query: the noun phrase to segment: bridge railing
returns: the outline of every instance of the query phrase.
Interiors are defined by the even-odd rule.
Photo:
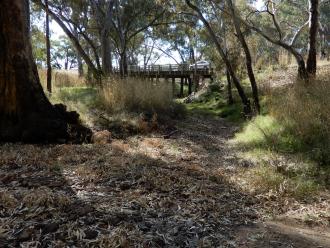
[[[202,72],[207,74],[212,73],[213,73],[213,69],[208,67],[202,68],[201,68],[187,64],[166,64],[164,65],[149,65],[145,66],[135,65],[129,65],[128,68],[128,74],[131,75],[135,75],[162,74],[177,74],[181,72],[183,74],[187,73]],[[118,67],[114,67],[113,70],[116,73],[120,73],[120,68]]]

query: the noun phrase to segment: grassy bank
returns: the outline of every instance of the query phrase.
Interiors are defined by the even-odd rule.
[[[323,70],[317,77],[308,83],[299,81],[289,82],[285,85],[269,88],[264,96],[266,100],[263,107],[269,110],[264,114],[244,123],[241,129],[231,141],[232,145],[239,148],[242,158],[255,162],[257,166],[247,169],[242,175],[249,188],[264,192],[272,192],[281,196],[286,195],[299,199],[305,199],[317,196],[321,189],[330,188],[330,101],[330,83],[327,70]]]
[[[250,120],[243,119],[241,106],[236,91],[233,92],[236,104],[228,105],[226,99],[227,92],[225,88],[219,88],[215,90],[209,90],[200,95],[197,100],[187,104],[187,108],[191,114],[195,114],[225,118],[234,124],[240,127],[234,138],[230,141],[230,145],[237,149],[242,159],[247,160],[253,165],[242,172],[241,177],[249,190],[260,192],[270,192],[282,196],[286,195],[298,199],[304,199],[310,197],[326,188],[330,188],[330,83],[328,70],[323,66],[319,71],[317,77],[308,83],[296,81],[294,74],[294,69],[260,72],[257,77],[260,84],[262,110],[262,114]],[[248,87],[247,83],[243,80],[245,87]]]

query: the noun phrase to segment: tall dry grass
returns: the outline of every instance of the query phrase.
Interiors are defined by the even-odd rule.
[[[263,91],[266,101],[267,114],[259,116],[246,123],[242,131],[236,134],[231,143],[242,148],[244,158],[252,161],[259,165],[249,168],[241,174],[248,190],[253,190],[272,193],[278,196],[288,196],[306,200],[311,199],[324,189],[330,187],[330,87],[329,71],[325,67],[320,69],[316,78],[307,83],[288,79],[285,83],[269,82],[269,86],[266,91]],[[278,78],[269,78],[274,81]]]
[[[300,142],[300,148],[310,154],[311,156],[322,164],[330,164],[330,82],[329,73],[326,71],[308,83],[302,82],[297,82],[290,87],[278,91],[272,95],[270,103],[270,109],[271,113],[286,129],[286,131],[295,136]]]
[[[330,165],[330,82],[329,73],[326,67],[319,70],[317,77],[307,82],[303,82],[287,77],[287,81],[273,77],[268,80],[268,86],[263,89],[266,101],[264,108],[268,114],[260,116],[247,123],[243,131],[236,135],[236,143],[244,145],[246,147],[266,147],[281,152],[302,153],[316,161],[321,165]]]
[[[109,110],[117,112],[120,111],[145,111],[160,112],[169,110],[173,104],[173,91],[171,83],[166,81],[154,81],[138,78],[125,78],[123,79],[115,77],[104,80],[102,89],[100,91],[101,96],[105,105]]]
[[[54,90],[66,87],[82,87],[86,86],[86,81],[84,77],[79,77],[77,72],[73,71],[57,70],[53,70],[52,73],[52,86]],[[47,71],[44,69],[39,69],[38,71],[40,80],[43,87],[45,89],[47,88],[46,84],[47,76]]]

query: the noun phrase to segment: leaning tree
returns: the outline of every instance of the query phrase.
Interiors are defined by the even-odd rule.
[[[59,105],[53,106],[44,94],[38,75],[37,68],[33,59],[29,31],[29,0],[1,0],[0,3],[0,107],[0,141],[48,142],[64,142],[68,140],[73,130],[76,136],[83,128],[78,125],[78,114],[72,112],[68,113],[63,105]]]

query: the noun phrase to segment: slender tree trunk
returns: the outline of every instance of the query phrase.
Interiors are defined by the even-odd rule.
[[[258,114],[260,113],[260,109],[259,96],[258,89],[255,77],[253,70],[251,53],[244,36],[241,30],[239,18],[237,18],[235,11],[235,7],[233,4],[232,0],[227,0],[227,2],[231,12],[233,21],[237,35],[237,37],[243,48],[245,54],[246,66],[252,90],[255,108]]]
[[[318,22],[319,12],[318,10],[319,6],[319,0],[309,0],[310,8],[310,19],[309,24],[310,28],[309,35],[309,52],[307,62],[307,72],[312,75],[316,75],[317,65],[317,46],[316,41],[318,29],[319,21]]]
[[[227,84],[228,99],[227,101],[228,105],[232,105],[234,102],[233,96],[232,93],[232,84],[230,74],[228,70],[226,70]]]
[[[77,61],[78,71],[78,75],[79,77],[83,77],[84,75],[83,63],[80,53],[76,50],[78,49],[75,49],[75,53]],[[77,28],[74,28],[73,33],[73,35],[77,38],[75,39],[79,40],[79,35],[77,31]]]
[[[299,54],[293,54],[296,60],[298,67],[298,77],[303,80],[308,81],[309,77],[308,72],[306,68],[306,66],[303,56]]]
[[[111,73],[112,69],[112,63],[111,52],[110,41],[107,32],[104,30],[102,30],[101,35],[101,44],[102,62],[102,70],[104,74],[104,75],[108,76]]]
[[[128,68],[127,53],[126,48],[124,48],[122,52],[120,54],[120,73],[122,77],[127,76],[128,72]]]
[[[76,113],[67,113],[64,106],[54,106],[49,102],[42,89],[38,75],[37,68],[32,57],[32,50],[29,35],[27,5],[28,1],[16,0],[1,0],[0,3],[0,100],[0,141],[48,142],[63,142],[69,138],[68,127],[68,123],[77,124],[78,118]]]
[[[242,102],[244,106],[243,110],[245,115],[250,115],[252,111],[250,102],[246,95],[244,90],[238,78],[237,77],[235,72],[227,56],[221,46],[219,41],[218,41],[217,37],[212,28],[208,22],[205,18],[202,13],[198,7],[192,4],[190,0],[185,0],[188,6],[194,10],[198,15],[200,19],[204,24],[207,29],[209,34],[211,38],[215,44],[218,52],[222,59],[225,63],[227,69],[237,90]]]
[[[47,59],[47,89],[49,93],[52,93],[52,74],[51,59],[51,55],[50,51],[51,47],[50,42],[50,32],[49,23],[48,4],[48,0],[45,0],[46,9],[46,21],[45,25],[46,31],[46,41]]]
[[[77,52],[79,52],[82,58],[93,73],[94,76],[96,80],[100,80],[100,75],[102,72],[98,70],[93,63],[91,59],[87,54],[79,42],[79,41],[58,16],[53,12],[51,10],[47,10],[49,14],[53,19],[62,29],[71,41]],[[41,0],[32,0],[33,2],[37,4],[46,11],[46,7],[42,2]]]
[[[182,98],[184,94],[184,79],[185,78],[181,77],[180,84],[180,92],[179,97]]]
[[[76,53],[77,62],[78,68],[78,75],[79,77],[83,77],[84,75],[84,71],[82,59],[79,53]]]
[[[85,76],[84,75],[83,63],[82,58],[78,50],[75,47],[75,53],[77,61],[78,72],[78,76],[81,77]],[[78,23],[80,22],[79,18],[80,10],[78,9],[73,8],[72,19],[74,23]],[[73,28],[73,36],[77,39],[75,40],[80,41],[79,32],[78,34],[78,29],[75,25]]]

